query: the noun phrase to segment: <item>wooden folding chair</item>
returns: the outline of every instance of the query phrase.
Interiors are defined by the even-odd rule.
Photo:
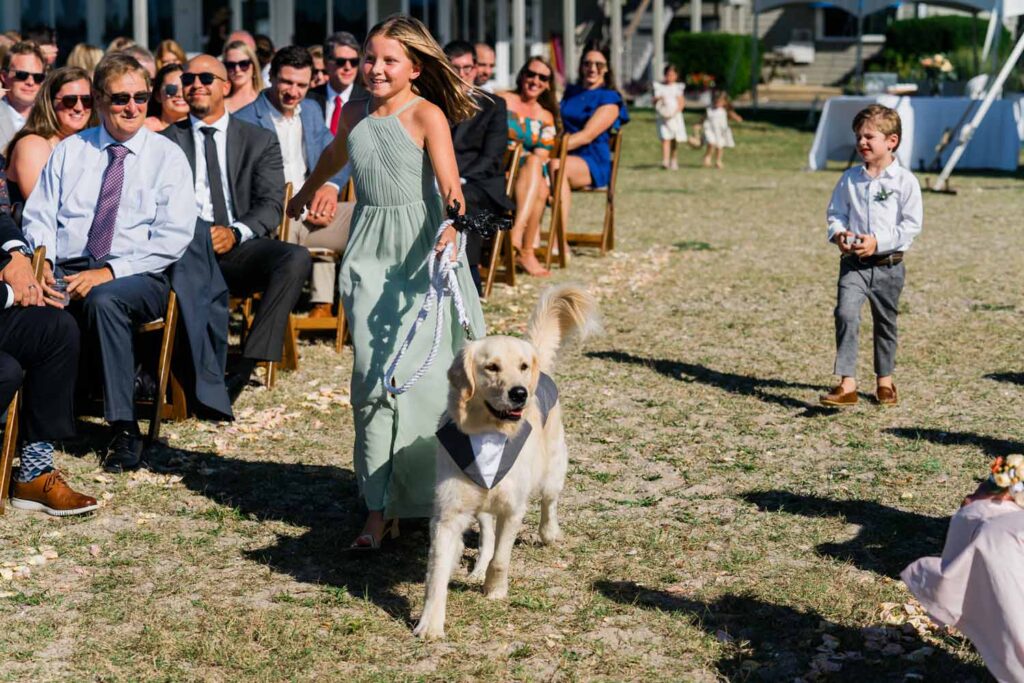
[[[17,448],[20,413],[21,392],[20,388],[15,394],[7,409],[7,416],[3,434],[2,449],[0,453],[0,515],[4,514],[10,488],[14,456]],[[41,281],[45,256],[45,247],[39,247],[33,252],[32,265],[36,279]]]
[[[481,267],[481,276],[484,282],[483,295],[485,299],[490,296],[494,282],[500,272],[501,281],[510,286],[515,287],[515,255],[511,240],[504,230],[499,230],[492,239],[489,246],[489,250],[486,265]],[[516,142],[505,150],[503,161],[503,166],[506,178],[506,196],[513,200],[515,183],[518,175],[523,149],[521,142]]]
[[[558,264],[560,268],[567,268],[569,258],[569,246],[566,237],[566,228],[562,220],[562,194],[567,182],[566,165],[566,158],[568,154],[568,133],[562,133],[556,141],[554,152],[557,159],[557,168],[550,173],[551,185],[551,191],[548,202],[551,212],[549,227],[544,239],[545,243],[538,251],[542,252],[546,269],[550,269],[554,259],[554,245],[557,250]]]
[[[621,151],[623,132],[620,130],[611,132],[609,140],[612,164],[610,180],[606,188],[587,188],[573,191],[584,193],[606,193],[606,202],[603,226],[601,233],[581,232],[566,232],[565,239],[572,246],[598,247],[602,256],[614,249],[615,235],[614,227],[615,209],[615,188]]]
[[[171,290],[168,297],[167,311],[163,317],[139,326],[136,331],[140,334],[161,332],[161,339],[157,367],[157,391],[151,405],[152,410],[147,437],[147,445],[151,445],[158,440],[162,421],[168,419],[175,421],[184,420],[188,415],[185,393],[182,385],[172,370],[172,360],[178,322],[180,318],[180,309],[175,291]],[[149,401],[139,401],[144,407]]]

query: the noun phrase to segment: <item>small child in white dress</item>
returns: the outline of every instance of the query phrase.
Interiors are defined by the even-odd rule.
[[[707,109],[701,123],[703,138],[706,148],[702,164],[706,167],[710,167],[713,153],[716,157],[715,162],[716,167],[720,169],[724,167],[722,159],[724,148],[733,148],[735,144],[729,124],[730,119],[738,122],[744,120],[734,110],[726,92],[717,92],[713,97],[712,106]]]
[[[662,168],[678,170],[677,149],[678,143],[687,141],[685,124],[683,118],[685,84],[678,81],[678,70],[671,63],[664,68],[664,83],[654,82],[653,87],[657,129],[662,145]]]

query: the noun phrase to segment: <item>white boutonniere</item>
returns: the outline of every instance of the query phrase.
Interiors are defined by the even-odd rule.
[[[874,201],[879,202],[884,202],[896,191],[892,190],[887,190],[883,188],[876,193],[874,197]]]

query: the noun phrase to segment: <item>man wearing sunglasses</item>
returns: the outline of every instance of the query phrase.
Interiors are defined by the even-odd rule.
[[[33,43],[22,41],[11,46],[0,61],[0,90],[6,90],[7,94],[0,101],[0,155],[5,150],[9,142],[24,125],[35,101],[45,74],[45,57],[38,47]]]
[[[220,273],[230,292],[241,297],[262,292],[250,332],[246,337],[241,359],[229,372],[226,391],[233,402],[249,382],[257,361],[280,361],[289,318],[311,269],[311,258],[307,249],[275,239],[283,212],[284,176],[280,146],[275,135],[227,113],[224,100],[231,89],[223,63],[210,55],[199,55],[188,62],[180,78],[190,110],[189,117],[170,126],[161,133],[183,148],[194,172],[193,201],[198,210],[195,238],[212,249]],[[227,340],[227,316],[217,324],[210,315],[202,319],[202,328],[191,325],[183,310],[183,318],[193,349],[208,335],[216,335],[219,343]],[[175,291],[181,278],[183,285],[217,287],[174,269]]]
[[[507,108],[503,98],[489,96],[473,90],[477,70],[473,45],[465,41],[452,41],[444,47],[445,54],[465,85],[467,91],[480,109],[472,117],[452,127],[452,139],[468,213],[486,210],[501,215],[514,208],[505,193],[505,179],[501,164],[508,141]],[[467,257],[471,273],[478,290],[482,291],[479,272],[483,239],[478,234],[469,232],[467,244]]]
[[[319,104],[325,115],[325,122],[332,134],[336,136],[342,107],[351,100],[367,99],[368,94],[358,80],[359,71],[360,45],[353,35],[347,32],[340,32],[330,35],[323,44],[325,64],[329,80],[325,85],[310,89],[307,97]]]
[[[295,193],[299,190],[333,139],[323,120],[320,108],[306,97],[312,75],[312,57],[307,49],[299,46],[286,46],[277,52],[271,62],[270,86],[252,103],[235,113],[236,118],[258,126],[274,133],[280,145],[283,159],[285,181],[291,183]],[[348,172],[342,169],[316,193],[308,211],[301,220],[291,223],[290,240],[306,247],[328,249],[341,253],[346,246],[353,203],[338,205],[338,193],[347,181]],[[311,318],[331,317],[336,288],[336,269],[333,261],[319,261],[313,264],[311,283]]]
[[[67,138],[55,147],[23,212],[24,231],[32,247],[45,246],[48,262],[44,278],[51,283],[55,273],[64,278],[71,301],[70,310],[80,320],[83,342],[93,350],[87,357],[100,359],[105,417],[114,435],[102,463],[108,471],[121,472],[139,467],[143,446],[135,415],[134,389],[136,368],[133,346],[136,326],[165,316],[170,286],[166,270],[182,256],[191,241],[195,226],[195,201],[189,185],[180,181],[189,175],[188,162],[179,148],[143,126],[150,92],[149,76],[136,60],[124,54],[109,54],[98,64],[93,77],[93,102],[102,124]]]

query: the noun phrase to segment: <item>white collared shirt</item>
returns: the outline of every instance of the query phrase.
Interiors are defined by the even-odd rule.
[[[874,236],[877,241],[877,254],[909,250],[915,237],[921,232],[923,220],[923,201],[919,183],[913,173],[894,161],[875,178],[870,177],[863,165],[848,169],[840,178],[834,190],[827,210],[828,236],[830,242],[839,231]]]
[[[237,221],[231,196],[227,163],[227,130],[229,122],[229,114],[225,113],[221,118],[212,123],[207,123],[190,114],[189,121],[192,129],[196,158],[194,192],[199,219],[214,223],[214,212],[205,156],[205,135],[201,129],[208,126],[215,128],[213,136],[219,162],[221,179],[229,221],[229,226],[238,228],[242,236],[242,243],[255,235],[248,226]]]
[[[6,114],[13,124],[17,133],[26,124],[27,117],[22,115],[10,105],[6,96],[0,100],[0,110]]]
[[[328,82],[326,89],[325,112],[325,123],[329,129],[335,109],[335,100],[340,94],[342,106],[348,103],[353,91],[354,83],[350,84],[340,93],[334,90]]]
[[[498,432],[488,433],[470,434],[469,438],[476,462],[484,481],[488,487],[492,487],[502,461],[504,450],[508,440],[505,434]]]
[[[151,272],[161,272],[181,257],[194,236],[196,217],[195,198],[192,189],[180,181],[190,173],[188,161],[181,149],[167,138],[143,127],[122,145],[131,152],[124,157],[124,175],[112,243],[106,264],[116,277]],[[57,145],[43,169],[36,187],[26,201],[23,216],[23,231],[31,247],[46,247],[48,259],[57,263],[89,255],[87,243],[109,158],[107,147],[117,143],[102,125],[68,137]]]
[[[271,104],[270,109],[270,114],[280,146],[283,159],[285,181],[292,183],[293,193],[297,193],[301,188],[304,182],[308,166],[303,141],[303,128],[301,118],[301,103],[295,109],[291,117],[286,116]]]

